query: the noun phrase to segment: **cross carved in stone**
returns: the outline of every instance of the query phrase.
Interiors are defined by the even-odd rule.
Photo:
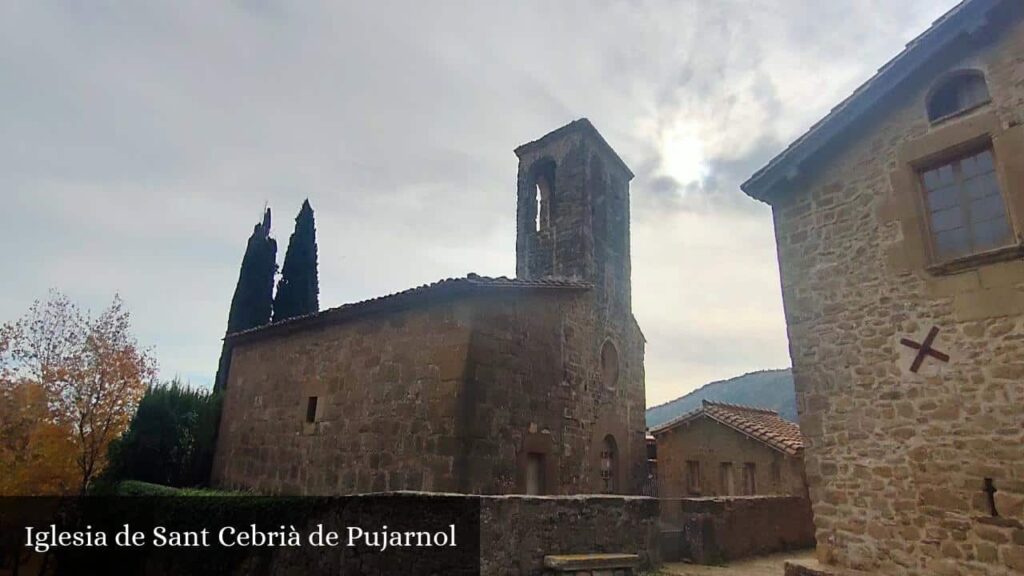
[[[938,327],[933,326],[922,343],[918,343],[912,340],[905,338],[900,339],[900,343],[911,348],[918,350],[914,360],[910,368],[911,372],[917,373],[926,356],[931,356],[943,362],[948,362],[951,358],[946,354],[941,352],[933,348],[932,345],[939,331]]]

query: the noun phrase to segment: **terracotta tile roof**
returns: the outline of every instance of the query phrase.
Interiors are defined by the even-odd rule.
[[[488,277],[470,273],[465,277],[449,278],[394,293],[340,306],[230,334],[225,339],[234,342],[253,339],[266,335],[302,330],[313,326],[342,321],[369,313],[402,309],[439,300],[482,291],[511,289],[572,290],[587,290],[593,287],[591,283],[570,279],[553,278],[535,279],[523,279],[502,277]]]
[[[777,450],[793,455],[800,453],[805,445],[799,426],[780,417],[777,412],[768,409],[703,400],[701,408],[688,413],[652,429],[650,433],[657,435],[675,427],[700,417],[706,417],[736,430]]]

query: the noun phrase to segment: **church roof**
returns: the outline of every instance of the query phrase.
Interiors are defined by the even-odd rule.
[[[635,176],[627,165],[587,118],[580,118],[552,131],[536,140],[518,146],[513,152],[519,157],[538,147],[544,146],[553,141],[575,132],[582,132],[590,135],[615,163],[627,173],[630,179]]]
[[[536,279],[523,279],[502,277],[487,277],[471,273],[464,277],[443,279],[436,282],[394,293],[340,306],[230,334],[224,338],[232,343],[256,339],[268,335],[277,335],[306,329],[313,326],[339,322],[372,313],[395,311],[433,302],[443,299],[484,291],[517,290],[589,290],[594,286],[590,283],[571,279],[550,278]]]
[[[802,452],[804,443],[799,426],[780,417],[777,412],[767,409],[703,400],[700,408],[651,429],[650,433],[656,436],[678,426],[701,417],[705,417],[738,431],[779,451],[792,455]]]
[[[908,43],[902,51],[882,67],[869,79],[801,136],[741,185],[741,189],[750,196],[761,201],[769,202],[777,187],[797,174],[807,160],[831,141],[843,135],[916,70],[951,42],[965,34],[970,34],[985,24],[989,12],[1005,0],[963,0],[933,23],[926,31]]]

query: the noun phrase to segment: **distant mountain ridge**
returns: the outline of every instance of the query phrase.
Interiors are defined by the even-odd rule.
[[[646,414],[647,427],[653,427],[701,407],[702,400],[706,400],[766,408],[777,411],[782,417],[797,423],[797,415],[794,384],[791,369],[781,369],[757,371],[733,378],[709,383],[698,389],[676,399],[647,409]]]

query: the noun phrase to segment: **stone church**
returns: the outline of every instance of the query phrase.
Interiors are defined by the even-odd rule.
[[[630,170],[587,119],[577,120],[515,150],[518,160],[516,278],[488,278],[471,274],[227,336],[231,356],[213,472],[214,485],[266,493],[328,495],[403,490],[496,494],[638,493],[645,477],[644,337],[631,312],[629,202]]]
[[[820,561],[873,574],[902,575],[1024,575],[1024,4],[1019,0],[966,0],[952,9],[844,101],[743,185],[744,192],[772,206],[785,309]]]

